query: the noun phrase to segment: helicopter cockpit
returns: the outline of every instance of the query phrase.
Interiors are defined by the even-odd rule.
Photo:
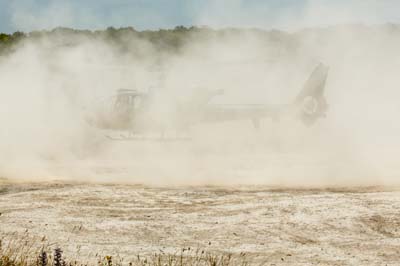
[[[138,90],[128,89],[119,89],[116,96],[113,107],[114,111],[116,111],[120,113],[125,113],[129,114],[130,113],[136,109],[140,108],[140,107],[142,100],[143,94],[137,91]]]

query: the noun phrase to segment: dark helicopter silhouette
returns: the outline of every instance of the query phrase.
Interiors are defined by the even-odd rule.
[[[326,116],[328,105],[324,96],[324,91],[328,73],[328,67],[320,63],[314,70],[295,99],[290,103],[283,105],[245,104],[214,104],[210,102],[213,97],[223,94],[223,90],[200,90],[184,102],[172,99],[161,92],[152,90],[147,92],[141,92],[129,89],[120,89],[115,96],[111,97],[109,109],[97,113],[89,119],[90,124],[98,128],[114,131],[124,131],[129,134],[120,138],[133,138],[138,135],[148,132],[157,132],[162,135],[166,130],[185,131],[192,126],[201,123],[212,123],[236,120],[251,120],[255,128],[259,127],[261,119],[270,118],[277,120],[284,116],[293,116],[298,118],[306,125],[312,125],[320,118]]]

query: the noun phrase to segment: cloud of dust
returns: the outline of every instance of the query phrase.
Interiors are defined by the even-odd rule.
[[[400,2],[395,0],[380,1],[374,0],[339,0],[335,1],[325,0],[310,0],[260,1],[232,0],[228,2],[216,0],[208,0],[203,6],[204,11],[198,12],[195,21],[197,25],[208,25],[214,27],[253,27],[271,29],[278,28],[293,31],[308,27],[322,27],[349,24],[381,24],[387,22],[399,23],[400,19],[398,12],[396,12],[400,7]]]
[[[134,52],[117,50],[112,43],[83,37],[54,34],[46,38],[32,39],[22,42],[16,50],[9,55],[0,57],[0,118],[2,129],[0,133],[0,177],[39,180],[60,179],[86,181],[140,183],[156,185],[221,185],[330,186],[397,185],[396,178],[400,171],[396,163],[399,153],[400,124],[396,122],[400,112],[398,103],[400,83],[397,72],[400,66],[400,27],[387,26],[342,26],[297,31],[291,34],[285,33],[231,30],[218,37],[192,34],[180,53],[159,52],[149,41],[134,37],[127,41]],[[223,89],[226,94],[213,98],[213,104],[287,104],[293,100],[318,62],[322,62],[330,67],[326,95],[330,108],[326,119],[319,120],[311,127],[306,127],[294,117],[277,122],[267,118],[262,121],[261,129],[255,130],[248,120],[211,124],[196,124],[189,129],[191,141],[171,142],[109,141],[104,132],[89,125],[85,118],[100,105],[109,104],[108,99],[120,88],[137,89],[146,92],[148,88],[154,87],[163,92],[158,107],[168,106],[168,99],[188,99],[196,90]],[[163,122],[171,123],[166,111]]]

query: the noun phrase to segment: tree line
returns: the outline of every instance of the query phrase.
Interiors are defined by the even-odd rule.
[[[131,27],[116,28],[110,27],[104,30],[82,30],[60,27],[50,30],[33,31],[28,33],[18,32],[11,34],[0,33],[0,55],[15,50],[20,43],[26,41],[33,41],[47,38],[61,45],[71,45],[78,44],[84,40],[91,40],[102,41],[110,43],[119,49],[129,51],[135,43],[140,40],[148,42],[157,50],[167,52],[179,52],[181,48],[188,43],[229,38],[229,36],[237,36],[249,34],[255,35],[267,42],[279,42],[284,43],[292,36],[285,32],[276,30],[268,31],[257,29],[245,29],[227,28],[218,30],[207,27],[190,27],[178,26],[172,29],[149,30],[139,31]]]

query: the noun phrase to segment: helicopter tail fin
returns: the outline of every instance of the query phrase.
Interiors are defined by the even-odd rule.
[[[325,116],[328,108],[328,105],[324,96],[324,92],[327,78],[328,76],[329,68],[323,64],[321,62],[313,71],[308,79],[305,83],[302,90],[297,96],[294,101],[295,106],[298,111],[299,118],[307,125],[311,125],[319,118]]]

